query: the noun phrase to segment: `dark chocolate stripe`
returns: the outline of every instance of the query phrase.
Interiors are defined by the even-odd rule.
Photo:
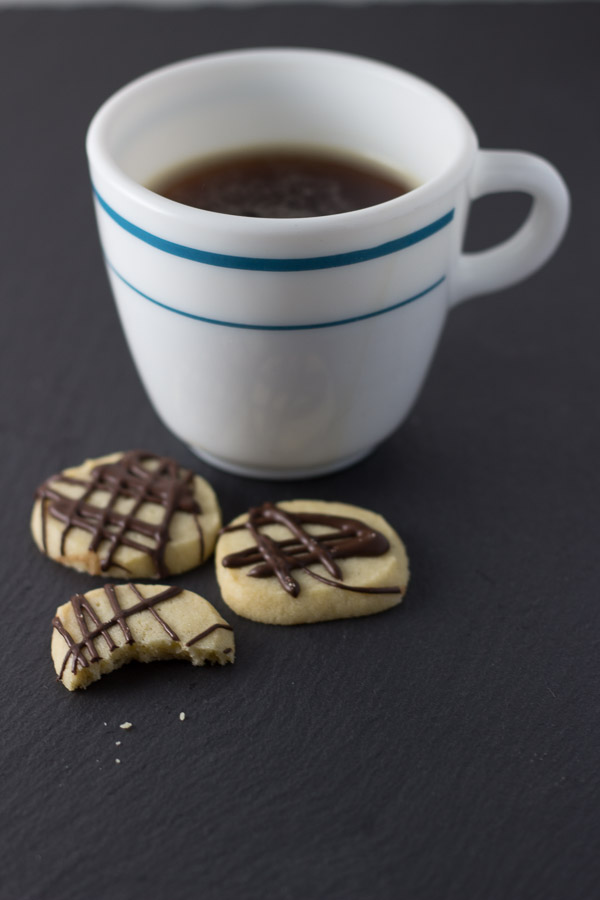
[[[68,648],[57,679],[62,679],[69,657],[73,657],[72,672],[76,673],[78,667],[87,668],[90,662],[95,662],[100,659],[94,643],[97,638],[101,637],[105,640],[110,651],[115,649],[116,645],[109,633],[109,628],[119,624],[125,636],[124,625],[132,638],[129,629],[125,624],[125,620],[138,613],[148,610],[152,612],[167,634],[174,640],[179,640],[175,633],[153,608],[159,603],[172,598],[182,593],[182,588],[170,587],[161,592],[145,599],[134,585],[128,585],[140,600],[136,605],[123,609],[119,604],[115,588],[111,585],[105,585],[104,588],[114,613],[112,617],[104,622],[100,621],[94,609],[84,595],[76,594],[70,600],[81,631],[81,640],[75,641],[58,615],[53,618],[52,625],[66,641]],[[96,627],[90,631],[85,617],[86,612]],[[87,648],[89,660],[84,655]],[[133,640],[126,639],[128,643],[133,643]]]
[[[290,573],[295,569],[300,568],[325,584],[355,592],[371,594],[394,593],[402,594],[401,586],[377,587],[348,586],[343,583],[343,575],[335,560],[356,557],[378,557],[389,551],[389,542],[383,534],[355,518],[308,512],[292,513],[271,503],[250,510],[246,521],[240,525],[224,527],[222,534],[247,528],[256,543],[245,549],[225,556],[221,562],[224,567],[238,568],[253,565],[246,575],[258,578],[276,576],[285,591],[295,597],[300,594],[300,585]],[[261,532],[260,528],[270,524],[281,524],[292,533],[292,539],[277,541]],[[338,530],[321,535],[310,534],[302,527],[307,524],[322,525]],[[338,580],[333,581],[313,572],[308,566],[312,563],[319,563]]]
[[[204,557],[204,543],[202,530],[198,518],[202,511],[194,495],[193,472],[181,468],[174,460],[142,451],[132,451],[124,454],[116,462],[98,465],[92,471],[88,480],[81,480],[59,473],[42,484],[35,495],[41,502],[43,548],[47,553],[46,518],[51,516],[64,524],[59,552],[64,556],[67,536],[71,528],[78,528],[90,533],[89,550],[97,552],[102,543],[106,543],[108,547],[101,560],[102,572],[111,568],[118,547],[128,547],[149,555],[154,562],[157,577],[169,574],[165,561],[165,551],[170,538],[169,531],[172,518],[178,510],[192,515],[200,536],[201,562]],[[161,522],[154,524],[143,520],[137,515],[145,503],[161,505],[165,510]],[[65,497],[57,488],[61,483],[81,486],[84,492],[77,498]],[[90,502],[95,491],[109,494],[107,506],[100,507]],[[133,505],[126,514],[115,509],[118,499],[133,499]],[[136,539],[135,535],[151,538],[155,545],[150,546]],[[150,469],[143,464],[149,461],[156,461],[156,468]]]
[[[233,631],[233,628],[227,624],[216,623],[205,630],[187,642],[185,646],[189,647],[195,644],[205,637],[213,632],[218,629]],[[226,650],[223,652],[231,652]]]

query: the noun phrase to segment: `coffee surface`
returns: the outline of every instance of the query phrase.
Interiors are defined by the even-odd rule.
[[[409,181],[401,175],[361,157],[301,149],[295,150],[272,149],[201,159],[158,181],[153,190],[167,198],[192,207],[239,216],[273,218],[287,218],[325,216],[365,208],[390,200],[412,190]]]

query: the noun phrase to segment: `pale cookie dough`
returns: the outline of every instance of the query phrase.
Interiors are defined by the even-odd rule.
[[[188,570],[205,561],[212,552],[221,523],[221,513],[215,493],[205,480],[180,466],[173,460],[142,451],[131,451],[93,459],[49,478],[37,491],[31,521],[31,530],[37,546],[49,557],[65,565],[93,575],[133,578],[160,578]]]
[[[239,615],[264,623],[288,625],[367,615],[387,609],[402,602],[409,578],[408,560],[402,541],[386,521],[376,513],[350,505],[313,500],[295,500],[276,504],[266,504],[238,517],[220,533],[215,553],[216,571],[223,599]]]
[[[86,687],[100,677],[132,660],[147,662],[166,658],[186,659],[197,665],[216,663],[223,665],[234,661],[235,649],[233,630],[208,601],[196,594],[183,589],[153,584],[136,584],[114,585],[108,584],[83,595],[77,594],[67,603],[58,608],[53,623],[51,654],[58,679],[71,691]]]

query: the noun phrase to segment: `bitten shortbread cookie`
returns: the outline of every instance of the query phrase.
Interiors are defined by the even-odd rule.
[[[77,594],[67,603],[57,609],[53,622],[51,653],[57,676],[69,691],[85,687],[105,674],[132,660],[151,662],[158,659],[177,658],[189,660],[195,665],[210,663],[226,664],[234,661],[235,649],[233,630],[208,601],[196,594],[180,588],[153,584],[136,584],[114,585],[108,584],[83,595]]]
[[[215,560],[218,580],[225,602],[238,614],[260,622],[287,625],[367,615],[387,609],[402,602],[409,578],[408,560],[402,540],[382,517],[370,511],[349,505],[312,500],[295,500],[278,504],[266,503],[238,517],[222,531],[217,543]]]
[[[189,570],[205,561],[212,552],[221,523],[221,513],[215,493],[206,481],[172,460],[143,451],[129,451],[91,460],[49,478],[38,489],[31,519],[31,529],[36,544],[49,557],[65,565],[90,574],[118,577],[159,578]]]

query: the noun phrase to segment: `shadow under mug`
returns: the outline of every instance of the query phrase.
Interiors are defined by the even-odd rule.
[[[498,290],[531,274],[553,254],[567,226],[570,199],[562,178],[547,161],[523,152],[479,151],[475,132],[461,110],[439,90],[408,73],[368,59],[317,50],[265,49],[209,55],[162,68],[124,87],[99,109],[88,130],[87,149],[98,225],[109,278],[128,343],[142,381],[158,415],[177,436],[209,463],[238,474],[270,478],[308,477],[342,468],[366,455],[402,423],[420,391],[449,308],[468,297]],[[193,159],[235,149],[307,145],[353,152],[410,175],[420,186],[406,194],[376,206],[336,215],[299,219],[265,219],[226,215],[183,206],[146,188],[158,175]],[[492,249],[468,255],[461,250],[471,201],[482,194],[520,190],[533,195],[532,212],[515,235]]]

